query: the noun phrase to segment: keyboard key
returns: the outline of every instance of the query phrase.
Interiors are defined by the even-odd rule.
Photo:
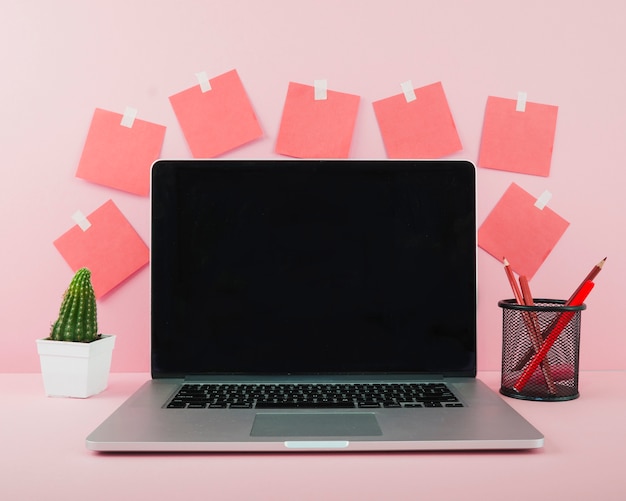
[[[382,404],[384,408],[398,408],[402,407],[400,403],[393,401],[386,401],[382,403]]]
[[[252,403],[233,403],[231,404],[230,404],[229,408],[234,409],[248,409],[252,408]]]
[[[354,408],[354,403],[330,402],[321,403],[317,402],[300,402],[296,403],[290,402],[258,402],[255,407],[258,409],[309,409],[324,408],[343,409]]]
[[[442,407],[442,403],[437,401],[427,401],[425,402],[424,403],[424,407],[431,408]]]

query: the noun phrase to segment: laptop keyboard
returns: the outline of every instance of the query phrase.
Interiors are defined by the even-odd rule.
[[[380,384],[184,384],[166,406],[168,408],[207,409],[307,409],[330,408],[342,409],[363,408],[371,409],[380,408],[405,408],[464,407],[445,383]]]

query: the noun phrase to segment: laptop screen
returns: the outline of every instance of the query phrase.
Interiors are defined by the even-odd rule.
[[[154,378],[218,374],[333,374],[412,373],[454,375],[476,375],[476,278],[475,168],[466,161],[262,160],[165,160],[156,162],[152,170],[152,369]]]

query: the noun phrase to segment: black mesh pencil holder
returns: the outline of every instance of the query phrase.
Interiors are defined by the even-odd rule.
[[[581,312],[586,308],[585,304],[578,306],[566,306],[565,301],[549,299],[536,299],[534,306],[519,305],[514,299],[499,301],[498,305],[502,308],[503,321],[502,375],[500,392],[507,396],[521,399],[541,401],[561,401],[574,399],[579,396],[578,388]]]

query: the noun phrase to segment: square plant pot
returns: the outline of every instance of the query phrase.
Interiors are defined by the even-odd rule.
[[[37,344],[46,396],[55,396],[85,398],[101,392],[107,387],[115,339],[115,335],[104,335],[99,339],[90,343],[59,341],[44,339],[38,339]]]

